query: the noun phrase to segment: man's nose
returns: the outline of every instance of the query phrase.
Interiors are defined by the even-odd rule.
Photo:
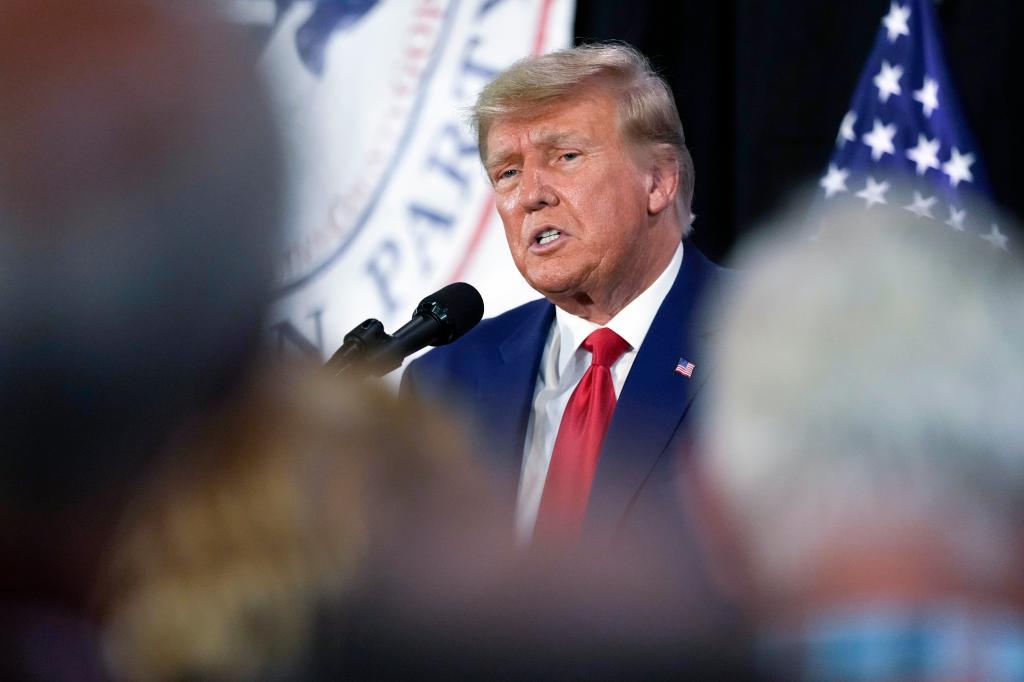
[[[542,169],[523,170],[520,188],[520,206],[527,212],[537,211],[545,207],[557,205],[559,200],[557,194],[552,187],[546,174]]]

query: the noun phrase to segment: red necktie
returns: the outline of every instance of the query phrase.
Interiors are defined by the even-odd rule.
[[[590,334],[581,346],[592,353],[592,362],[570,397],[563,415],[553,449],[540,505],[535,536],[542,537],[574,538],[582,524],[599,455],[616,403],[614,386],[609,367],[630,347],[628,343],[610,329],[602,328]]]

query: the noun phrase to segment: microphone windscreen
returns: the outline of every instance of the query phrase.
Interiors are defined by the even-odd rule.
[[[443,331],[432,345],[443,345],[456,340],[481,321],[484,311],[483,300],[476,288],[465,282],[456,282],[446,286],[423,299],[417,307],[416,314],[429,314],[442,323]]]

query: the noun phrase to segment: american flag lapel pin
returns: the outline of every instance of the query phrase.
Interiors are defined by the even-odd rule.
[[[674,371],[676,373],[691,379],[695,366],[693,363],[688,361],[684,358],[680,357]]]

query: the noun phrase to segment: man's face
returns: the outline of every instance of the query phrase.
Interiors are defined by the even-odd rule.
[[[651,199],[653,173],[629,147],[619,131],[616,103],[610,95],[594,89],[548,106],[528,118],[512,118],[496,121],[487,133],[486,169],[495,189],[497,209],[501,217],[513,259],[527,282],[552,302],[600,323],[604,321],[578,311],[594,303],[599,311],[607,308],[605,317],[613,315],[654,280],[670,259],[679,233],[666,240],[662,228],[655,229]]]

